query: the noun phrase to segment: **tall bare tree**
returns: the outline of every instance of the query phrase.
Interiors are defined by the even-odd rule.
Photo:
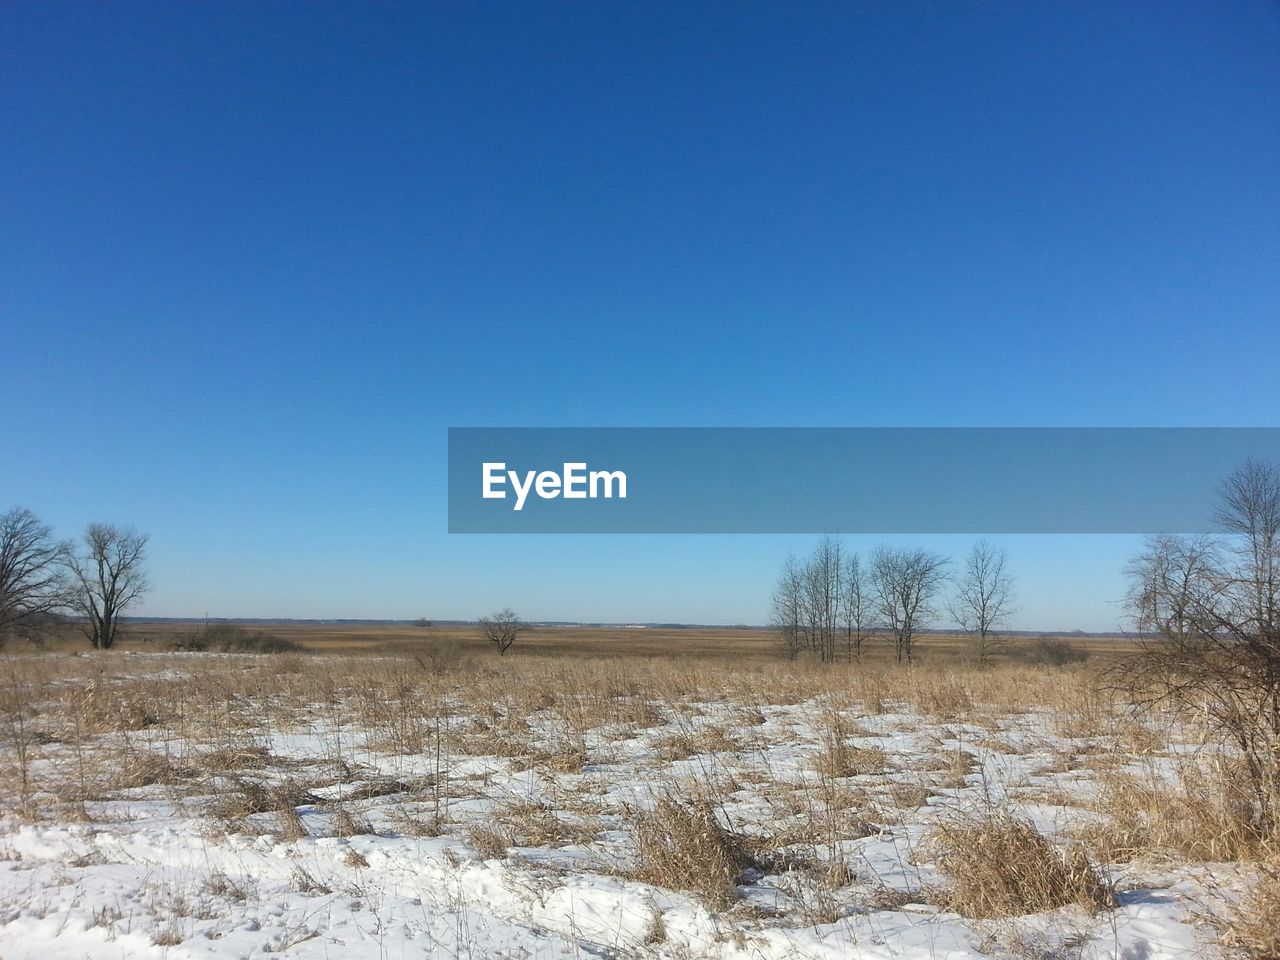
[[[810,646],[821,662],[830,663],[835,661],[836,639],[840,624],[840,611],[842,600],[841,580],[844,570],[842,542],[837,538],[829,535],[820,540],[805,568],[805,604],[808,615]]]
[[[1221,545],[1216,538],[1159,535],[1148,538],[1144,552],[1130,561],[1125,571],[1129,581],[1128,604],[1141,633],[1158,639],[1162,651],[1179,659],[1189,655],[1199,642],[1196,638],[1196,624],[1206,587],[1220,578]]]
[[[500,656],[504,655],[520,636],[531,627],[525,622],[510,608],[505,608],[489,617],[480,618],[479,623],[483,636],[495,645]]]
[[[806,623],[804,609],[804,576],[802,568],[794,554],[788,553],[773,594],[771,620],[773,629],[777,631],[784,653],[788,659],[795,660],[806,645]]]
[[[32,511],[24,508],[13,508],[0,517],[0,645],[4,644],[12,632],[22,629],[65,607],[67,599],[67,571],[61,561],[66,545],[55,541],[50,527],[42,523]]]
[[[784,652],[793,660],[802,652],[810,653],[824,663],[835,662],[838,640],[843,626],[847,596],[845,578],[848,568],[844,545],[838,537],[825,536],[818,542],[809,558],[802,563],[789,553],[773,595],[772,624],[778,632]]]
[[[1006,569],[1007,557],[1005,552],[984,539],[977,542],[971,550],[957,579],[957,592],[950,605],[952,615],[960,626],[971,634],[973,654],[979,664],[989,664],[998,644],[997,628],[1006,623],[1013,611],[1014,583]]]
[[[1277,571],[1280,567],[1280,470],[1269,464],[1249,461],[1231,474],[1221,485],[1218,519],[1226,535],[1222,538],[1156,537],[1148,541],[1146,549],[1128,565],[1130,607],[1146,642],[1142,657],[1124,665],[1126,680],[1140,690],[1155,690],[1156,699],[1181,704],[1210,719],[1238,747],[1260,830],[1274,830],[1280,823],[1280,621]]]
[[[1272,465],[1259,461],[1248,461],[1227,477],[1220,486],[1220,503],[1215,519],[1232,538],[1231,545],[1239,559],[1237,566],[1242,586],[1252,599],[1251,619],[1266,633],[1273,636],[1280,617],[1280,509],[1280,472]],[[1276,726],[1280,732],[1280,701],[1277,701]]]
[[[90,524],[84,536],[84,552],[78,553],[72,548],[66,549],[63,555],[73,580],[70,605],[83,619],[85,633],[94,648],[109,649],[116,643],[119,618],[125,610],[137,602],[149,588],[145,567],[145,549],[149,538],[129,528],[122,528],[106,524]]]
[[[878,547],[871,557],[870,580],[880,618],[894,637],[898,662],[913,662],[913,645],[916,634],[927,626],[937,614],[934,605],[937,594],[945,582],[948,560],[940,555],[921,549]]]
[[[851,662],[861,659],[865,642],[873,635],[877,621],[867,572],[857,552],[848,555],[845,560],[842,581],[842,600],[841,615],[845,633],[846,653]]]

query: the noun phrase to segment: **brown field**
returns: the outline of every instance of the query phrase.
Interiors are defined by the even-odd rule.
[[[774,632],[764,628],[710,627],[537,626],[521,637],[507,656],[563,656],[719,659],[728,657],[758,661],[779,659],[779,645]],[[424,628],[408,624],[302,622],[277,623],[244,622],[245,629],[269,634],[300,644],[310,652],[410,656],[425,654],[445,643],[457,647],[459,653],[493,655],[492,645],[483,639],[474,625],[444,624]],[[161,621],[123,625],[120,649],[162,650],[172,645],[175,639],[202,629],[204,623],[193,621]],[[916,639],[916,656],[918,660],[950,662],[965,658],[969,648],[968,638],[955,634],[928,634]],[[1091,656],[1106,657],[1133,650],[1135,641],[1113,635],[1045,635],[1065,640]],[[1009,636],[998,659],[1018,661],[1039,635]],[[893,658],[892,640],[883,638],[868,644],[869,658],[874,661]],[[73,649],[84,640],[72,633],[57,640],[57,648]]]
[[[59,947],[129,940],[148,957],[180,945],[224,944],[224,957],[277,952],[321,960],[361,931],[390,931],[360,956],[504,957],[510,943],[531,944],[528,956],[598,955],[637,960],[728,960],[722,944],[760,943],[760,959],[854,955],[874,936],[919,960],[953,951],[910,951],[919,933],[996,960],[1181,955],[1269,960],[1280,902],[1244,894],[1280,869],[1275,832],[1240,802],[1239,759],[1198,711],[1135,710],[1146,694],[1107,675],[1126,639],[1062,636],[1091,658],[1061,665],[1031,660],[1039,636],[1008,637],[998,665],[968,663],[964,637],[929,634],[917,640],[921,669],[897,667],[885,638],[859,664],[784,661],[771,631],[742,628],[536,627],[500,658],[472,624],[243,623],[248,635],[269,634],[303,648],[270,654],[168,652],[203,622],[130,623],[118,651],[94,652],[69,628],[41,650],[14,643],[0,657],[0,807],[0,895],[14,919],[0,922],[0,954],[16,940]],[[1062,951],[1045,926],[1063,925],[1082,950]],[[1167,937],[1186,947],[1185,954],[1142,952]],[[606,904],[596,921],[584,903]]]

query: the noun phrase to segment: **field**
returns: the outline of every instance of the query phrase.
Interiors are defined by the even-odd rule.
[[[959,638],[927,637],[920,666],[901,668],[880,650],[861,664],[783,662],[765,631],[550,628],[533,632],[503,659],[461,627],[263,626],[301,649],[262,655],[170,652],[173,637],[194,625],[144,624],[111,653],[14,649],[4,654],[0,957],[390,957],[495,958],[1174,957],[1267,956],[1280,905],[1263,884],[1274,879],[1275,838],[1252,827],[1234,785],[1233,758],[1193,717],[1135,711],[1113,684],[1123,642],[1073,640],[1093,654],[1083,663],[1030,662],[1022,640],[993,667],[967,665]]]
[[[776,663],[779,652],[778,638],[767,629],[742,627],[706,627],[538,626],[511,651],[513,656],[617,658],[675,658],[749,660]],[[472,625],[434,624],[426,628],[404,623],[290,621],[247,625],[247,629],[266,632],[292,642],[309,652],[413,657],[447,643],[461,653],[487,657],[493,650]],[[201,631],[204,622],[188,620],[129,623],[124,629],[123,650],[158,651],[169,649],[177,639]],[[968,655],[968,641],[963,636],[931,633],[920,638],[919,654],[924,660],[954,662]],[[1091,656],[1108,657],[1133,650],[1132,641],[1116,635],[1080,635],[1061,637]],[[1010,638],[1004,651],[1004,660],[1020,661],[1020,650],[1035,641],[1033,636],[1022,635]],[[53,647],[73,652],[84,648],[83,635],[69,630]],[[882,663],[892,658],[892,645],[884,643],[869,645],[868,660]]]

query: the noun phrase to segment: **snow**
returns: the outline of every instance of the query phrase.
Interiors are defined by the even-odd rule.
[[[322,705],[244,739],[264,749],[270,762],[178,791],[161,784],[125,789],[95,804],[91,822],[5,817],[0,845],[0,954],[5,960],[134,957],[250,958],[283,953],[296,958],[751,958],[956,958],[1050,956],[1144,960],[1218,955],[1197,916],[1209,892],[1233,881],[1235,865],[1106,865],[1119,890],[1119,907],[1092,916],[1076,906],[1002,921],[967,920],[929,903],[928,890],[946,881],[923,840],[931,823],[957,809],[993,802],[1010,803],[1050,836],[1062,836],[1088,812],[1043,801],[1037,791],[1048,784],[1085,803],[1095,788],[1086,772],[1045,773],[1055,755],[1087,744],[1055,733],[1050,717],[1035,711],[998,717],[995,726],[953,721],[941,726],[895,702],[890,713],[849,716],[858,726],[848,745],[883,749],[892,770],[845,778],[843,788],[867,791],[880,818],[863,826],[849,813],[840,814],[847,830],[823,852],[848,866],[851,882],[822,892],[801,874],[756,872],[743,876],[736,905],[716,911],[690,893],[644,884],[628,877],[633,841],[629,817],[668,784],[725,781],[722,816],[745,835],[764,835],[795,818],[782,791],[817,786],[813,763],[823,744],[820,697],[791,704],[759,704],[763,722],[741,727],[742,705],[708,699],[682,704],[680,717],[664,707],[656,723],[626,731],[603,725],[582,735],[589,760],[579,773],[524,765],[505,755],[397,753],[376,745],[372,733]],[[221,793],[248,776],[266,785],[305,781],[311,800],[295,807],[307,835],[291,839],[273,827],[272,813],[253,813],[230,827],[209,812]],[[568,828],[586,822],[582,835],[490,856],[474,846],[469,829],[497,825],[515,803],[544,807]],[[978,762],[960,786],[938,787],[917,808],[895,811],[883,791],[928,759],[961,748],[975,753]],[[712,725],[728,726],[741,748],[661,760],[663,740],[684,733],[696,745]],[[407,834],[396,811],[435,815],[440,803],[433,776],[447,767],[447,820],[439,837]],[[205,745],[166,730],[134,735],[133,748],[192,758]],[[530,747],[549,748],[570,735],[558,718],[544,711],[525,716]],[[373,831],[337,837],[332,801],[344,801]],[[47,773],[70,762],[54,744],[38,762]],[[448,728],[463,731],[476,717],[460,702]],[[147,675],[152,684],[184,675],[176,665]]]

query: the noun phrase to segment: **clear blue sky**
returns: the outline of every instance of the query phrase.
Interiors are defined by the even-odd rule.
[[[452,425],[1277,425],[1280,389],[1280,6],[1272,2],[752,4],[11,3],[0,7],[0,507],[26,504],[69,537],[92,519],[132,523],[150,532],[153,592],[140,612],[161,615],[470,618],[507,603],[533,618],[762,622],[781,555],[810,537],[449,537],[445,532],[445,429]],[[1114,628],[1128,538],[1003,538],[1022,582],[1020,626]],[[923,538],[958,554],[967,538]]]

